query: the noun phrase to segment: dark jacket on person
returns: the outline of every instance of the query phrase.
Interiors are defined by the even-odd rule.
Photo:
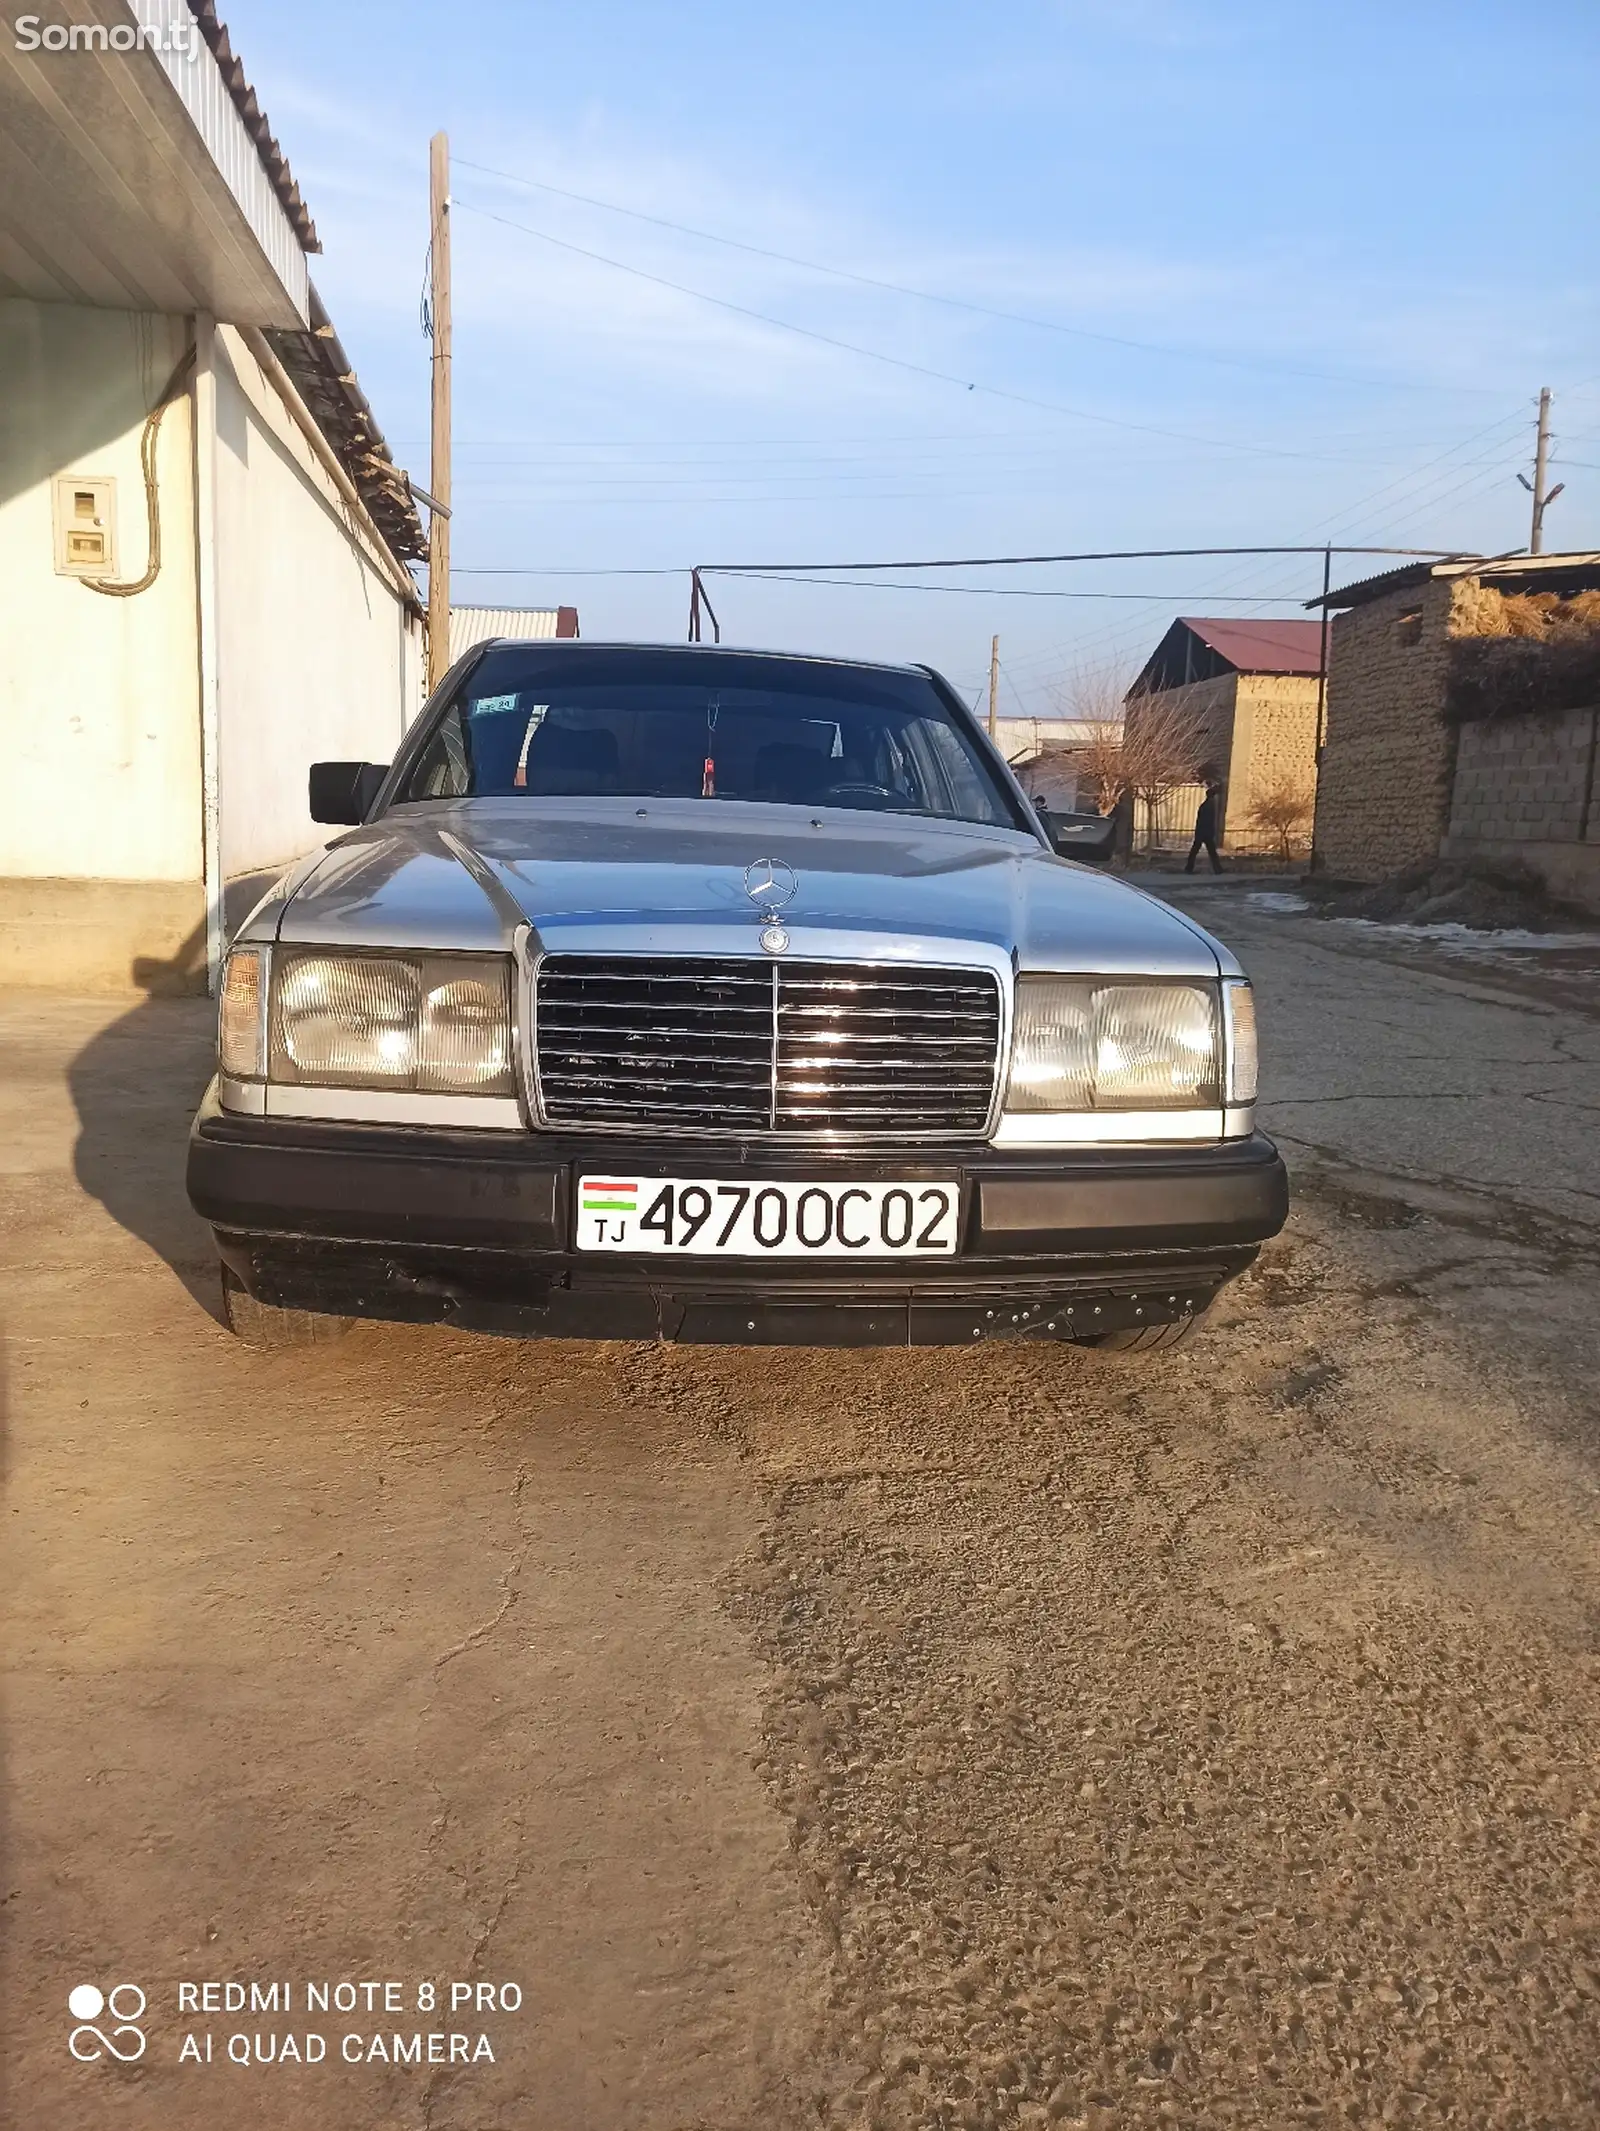
[[[1218,826],[1219,794],[1214,790],[1208,790],[1198,808],[1194,831],[1196,842],[1209,843],[1216,840]]]

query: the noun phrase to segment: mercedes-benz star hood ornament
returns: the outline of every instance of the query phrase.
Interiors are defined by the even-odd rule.
[[[793,868],[781,859],[759,858],[746,867],[743,876],[745,892],[755,905],[764,923],[759,939],[764,950],[775,954],[785,952],[790,943],[788,933],[780,922],[780,914],[798,892],[798,878]]]

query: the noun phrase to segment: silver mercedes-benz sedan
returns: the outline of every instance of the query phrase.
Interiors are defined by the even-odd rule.
[[[1287,1217],[1284,1165],[1254,1124],[1256,1034],[1250,985],[1229,951],[1169,906],[1057,856],[1005,763],[950,687],[932,670],[710,648],[497,641],[471,651],[437,691],[391,766],[323,762],[310,770],[313,816],[349,829],[270,892],[233,942],[221,988],[217,1071],[190,1136],[189,1196],[216,1233],[229,1322],[246,1338],[314,1338],[357,1317],[439,1322],[504,1334],[771,1344],[964,1344],[1016,1337],[1142,1348],[1181,1338]]]

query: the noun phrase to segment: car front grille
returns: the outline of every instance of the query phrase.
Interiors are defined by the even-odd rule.
[[[537,1068],[544,1116],[550,1124],[703,1133],[882,1140],[969,1139],[981,1136],[988,1122],[997,1072],[1000,1028],[1000,987],[989,973],[929,967],[556,954],[539,964],[535,1006]]]

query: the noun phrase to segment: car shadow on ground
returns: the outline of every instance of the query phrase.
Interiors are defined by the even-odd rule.
[[[221,1321],[221,1298],[211,1233],[189,1208],[184,1181],[188,1127],[213,1068],[214,1011],[203,990],[204,928],[198,928],[170,962],[143,959],[134,965],[133,978],[145,995],[131,1009],[104,1022],[71,1060],[66,1076],[79,1123],[73,1163],[79,1184],[123,1227],[164,1261],[207,1315]]]

